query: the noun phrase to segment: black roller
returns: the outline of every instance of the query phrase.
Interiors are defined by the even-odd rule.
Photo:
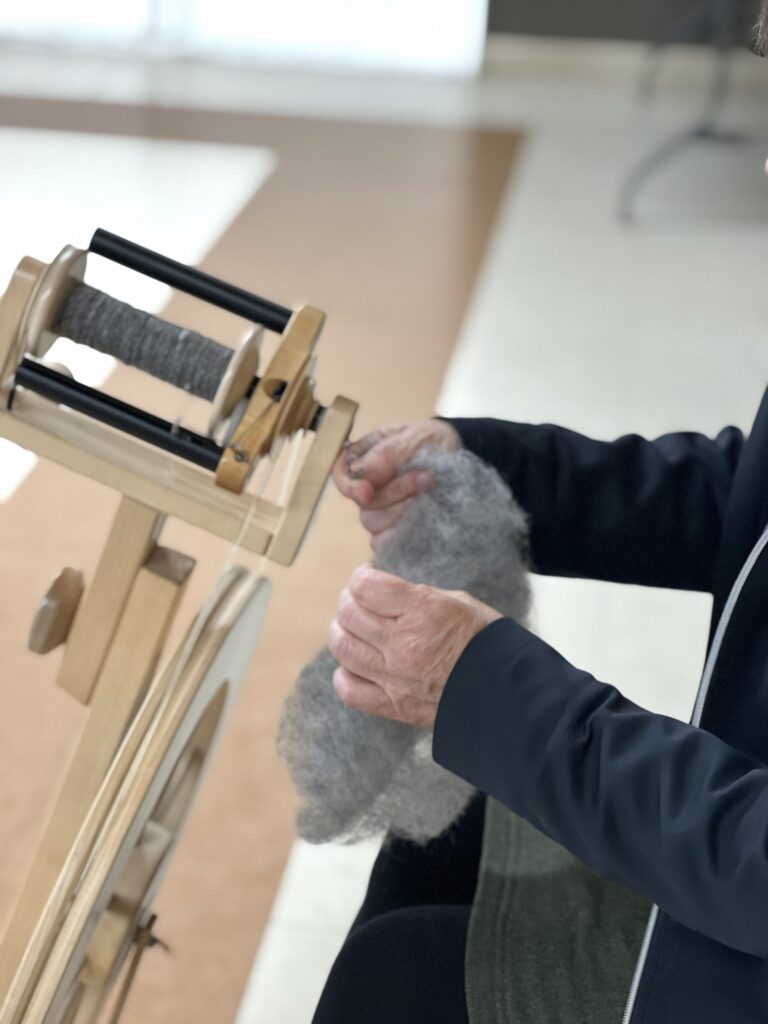
[[[103,229],[97,229],[90,242],[89,251],[141,273],[149,277],[227,310],[279,333],[283,332],[292,314],[291,310],[220,280],[208,274],[159,254]]]
[[[215,473],[223,451],[213,440],[177,424],[172,423],[113,397],[75,381],[43,364],[24,358],[15,371],[14,388],[23,387],[59,404],[67,406],[90,417],[172,453]],[[8,407],[12,407],[13,393]]]

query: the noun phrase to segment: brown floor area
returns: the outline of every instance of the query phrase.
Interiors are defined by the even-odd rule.
[[[252,144],[274,148],[280,161],[275,173],[226,229],[203,262],[204,269],[286,305],[306,300],[330,313],[320,350],[318,386],[322,400],[344,393],[362,403],[356,434],[381,424],[430,415],[520,139],[512,133],[299,120],[185,110],[149,109],[0,98],[0,124]],[[257,659],[159,898],[159,932],[174,951],[148,953],[125,1015],[126,1022],[205,1024],[233,1019],[293,836],[294,799],[288,778],[273,749],[281,702],[302,665],[322,642],[339,591],[350,571],[368,555],[353,509],[331,494],[295,567],[273,571],[274,594]],[[0,927],[17,891],[80,718],[79,709],[53,686],[58,654],[42,659],[25,652],[23,641],[33,609],[53,573],[65,563],[91,571],[117,499],[113,493],[51,465],[41,465],[10,502],[0,508],[0,636],[4,650],[0,738]],[[199,565],[184,608],[189,616],[211,583],[228,546],[181,524],[170,524],[163,539],[198,557]],[[235,337],[231,318],[177,296],[167,311],[168,316],[222,339]],[[149,387],[130,370],[114,375],[120,393],[138,401],[168,397],[161,385]]]

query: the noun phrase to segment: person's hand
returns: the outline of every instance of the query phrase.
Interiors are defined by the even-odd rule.
[[[339,599],[336,616],[329,629],[328,648],[339,664],[332,677],[335,691],[344,704],[361,711],[433,729],[438,704],[449,676],[465,647],[485,626],[501,617],[500,613],[465,593],[413,584],[368,566],[362,566],[355,571]]]
[[[430,472],[416,470],[398,475],[401,468],[422,448],[427,446],[456,451],[462,447],[459,435],[451,425],[441,420],[430,419],[409,424],[388,427],[369,433],[343,450],[333,469],[333,479],[341,493],[355,502],[360,508],[360,519],[365,529],[370,533],[372,546],[375,552],[389,530],[396,525],[408,503],[414,496],[433,487],[434,479]]]

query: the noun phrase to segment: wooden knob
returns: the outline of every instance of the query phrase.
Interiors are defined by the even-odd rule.
[[[84,590],[84,579],[82,573],[71,568],[64,568],[52,583],[38,607],[31,626],[27,643],[29,650],[39,654],[45,654],[65,642],[72,624],[76,611]]]

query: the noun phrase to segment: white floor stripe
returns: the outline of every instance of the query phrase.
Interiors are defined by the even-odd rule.
[[[330,969],[360,904],[379,843],[371,841],[352,846],[335,845],[312,846],[299,840],[294,844],[236,1020],[236,1024],[266,1024],[273,1021],[282,1024],[308,1024]]]

